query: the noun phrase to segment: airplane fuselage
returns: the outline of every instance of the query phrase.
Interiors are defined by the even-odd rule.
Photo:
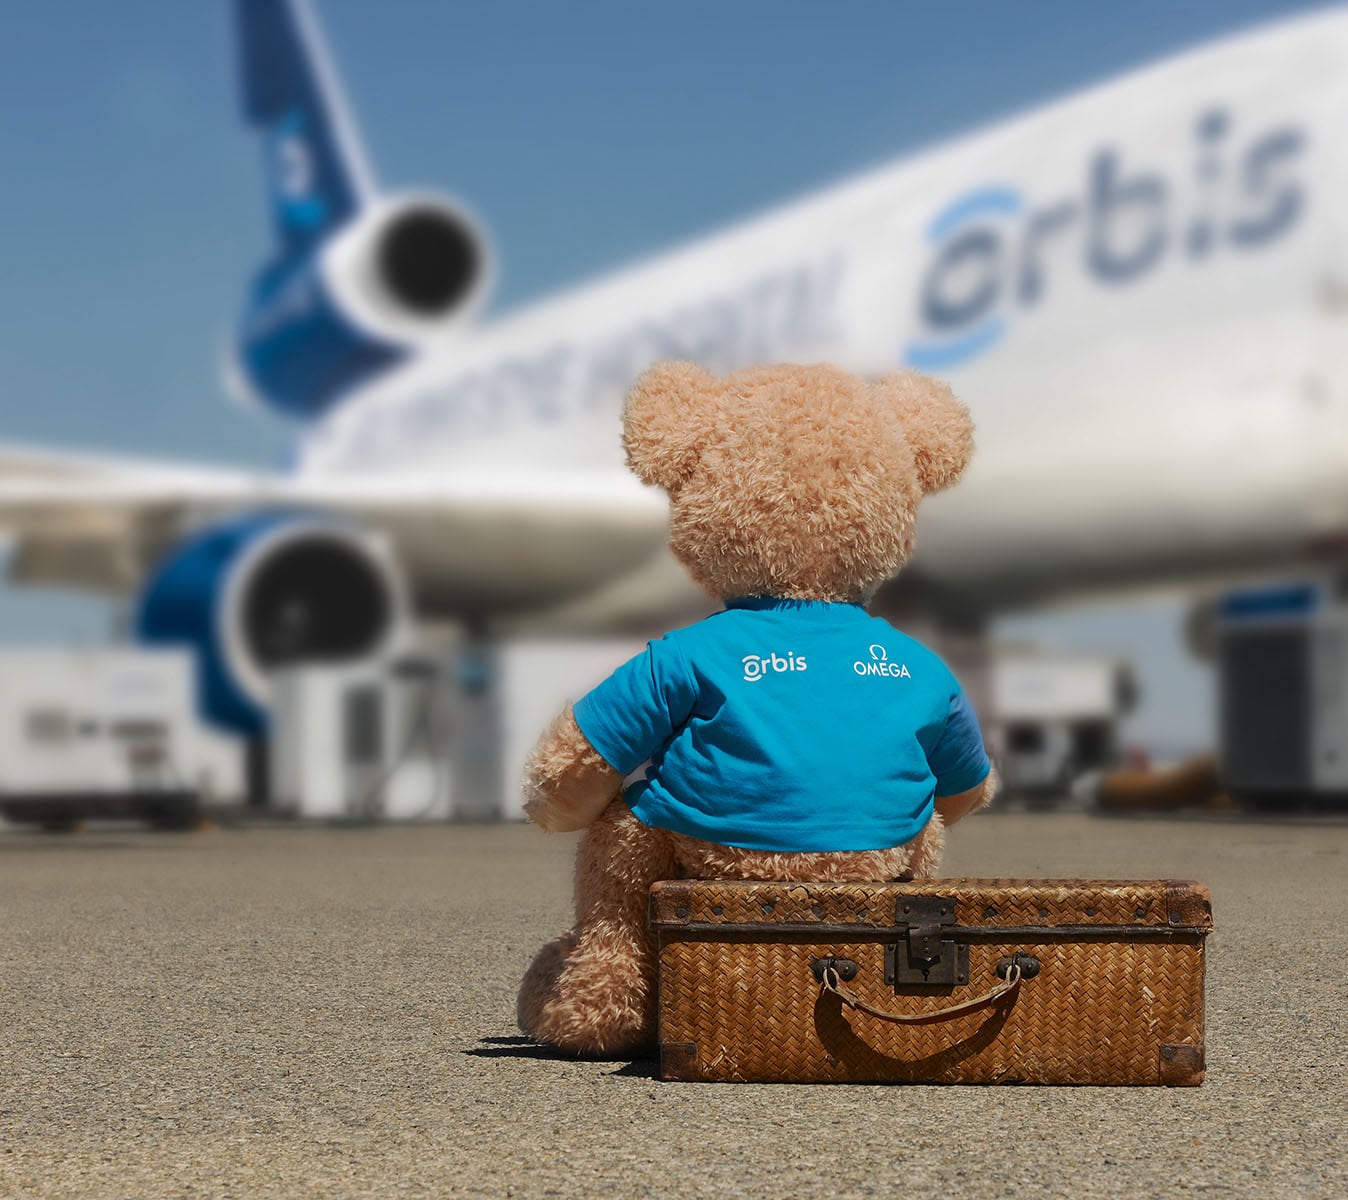
[[[452,333],[347,397],[304,437],[300,471],[307,476],[540,465],[584,472],[621,470],[617,419],[623,395],[641,369],[660,358],[690,358],[720,372],[762,361],[831,361],[874,375],[905,366],[948,377],[975,414],[980,447],[961,487],[926,506],[915,569],[989,611],[1080,588],[1295,565],[1322,552],[1337,557],[1348,534],[1348,249],[1340,198],[1348,192],[1348,157],[1339,134],[1348,106],[1341,65],[1348,56],[1348,20],[1339,15],[1261,32],[1161,65],[797,203],[607,279],[476,328]]]

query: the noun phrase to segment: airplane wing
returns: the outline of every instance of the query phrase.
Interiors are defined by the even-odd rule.
[[[663,549],[667,512],[663,495],[644,488],[624,472],[591,472],[375,473],[315,479],[0,448],[0,535],[12,539],[9,573],[13,581],[119,593],[137,588],[154,560],[198,526],[239,512],[282,509],[347,518],[392,539],[423,609],[451,612],[466,602],[528,605],[601,585],[633,570]]]
[[[118,593],[135,589],[148,566],[181,529],[182,496],[210,484],[218,490],[233,473],[205,468],[190,468],[144,460],[0,443],[0,489],[5,514],[0,517],[0,541],[8,550],[8,576],[14,582]],[[159,488],[165,498],[158,504],[129,505],[129,490]]]
[[[177,465],[130,457],[113,456],[0,442],[0,484],[19,479],[49,478],[84,479],[134,474],[179,475],[183,469]],[[214,473],[211,468],[188,468],[194,473]]]

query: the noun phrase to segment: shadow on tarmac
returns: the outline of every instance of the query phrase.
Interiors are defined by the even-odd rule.
[[[526,1036],[484,1037],[477,1046],[463,1051],[468,1056],[488,1058],[510,1058],[561,1061],[584,1061],[587,1056],[566,1053],[553,1047],[541,1044]]]
[[[526,1036],[482,1037],[478,1046],[462,1051],[465,1055],[484,1058],[504,1058],[575,1062],[582,1061],[610,1061],[601,1056],[571,1054],[539,1043]],[[647,1059],[636,1059],[608,1073],[614,1076],[658,1079],[658,1059]]]

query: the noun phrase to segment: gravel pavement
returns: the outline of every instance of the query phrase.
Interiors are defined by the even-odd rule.
[[[1212,886],[1217,932],[1209,939],[1207,1083],[1198,1089],[678,1085],[656,1081],[653,1063],[574,1062],[529,1046],[513,1026],[514,987],[534,948],[567,922],[573,840],[514,825],[344,829],[258,825],[174,835],[109,828],[67,837],[0,831],[0,1197],[542,1196],[765,1197],[1348,1197],[1348,822],[1341,820],[1120,819],[989,811],[953,831],[946,874],[1196,878]]]

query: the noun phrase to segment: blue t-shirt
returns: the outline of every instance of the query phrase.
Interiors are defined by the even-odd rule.
[[[729,602],[724,611],[654,642],[575,704],[574,715],[583,734],[613,768],[628,775],[649,758],[645,777],[629,786],[625,799],[644,823],[715,842],[746,848],[787,851],[879,850],[913,839],[932,815],[934,797],[967,791],[987,777],[989,764],[975,716],[955,677],[936,654],[856,604],[754,598]]]

